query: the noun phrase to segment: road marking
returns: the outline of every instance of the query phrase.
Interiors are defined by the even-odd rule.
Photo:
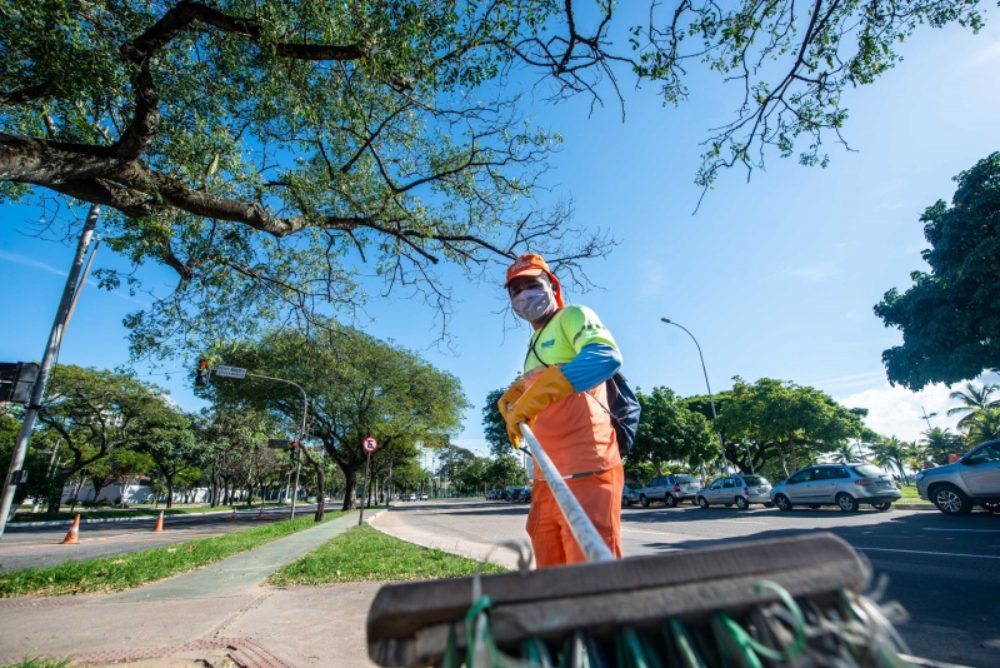
[[[987,559],[1000,559],[1000,555],[985,555],[961,553],[955,553],[915,550],[864,547],[854,546],[856,549],[864,551],[888,552],[897,553],[916,554],[936,556],[976,558]]]
[[[657,531],[633,528],[622,526],[623,531],[630,533],[638,533],[655,535],[661,537],[670,535],[679,536],[686,538],[700,538],[699,534],[690,534],[667,531]]]
[[[952,532],[962,532],[985,533],[1000,533],[1000,529],[974,529],[952,528],[928,528],[926,527],[922,530],[929,531]]]

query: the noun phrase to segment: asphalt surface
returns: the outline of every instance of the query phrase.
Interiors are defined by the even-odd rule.
[[[0,542],[0,572],[19,568],[52,566],[68,561],[76,561],[131,552],[224,534],[289,518],[288,507],[264,508],[263,519],[258,519],[258,510],[245,510],[237,512],[237,522],[230,521],[230,514],[190,514],[164,515],[164,533],[152,533],[156,517],[145,517],[127,521],[100,523],[82,523],[79,532],[79,543],[74,545],[61,545],[68,530],[68,526],[27,527],[9,523]],[[315,504],[301,504],[296,507],[296,517],[315,511]]]
[[[871,560],[876,581],[883,575],[888,578],[883,600],[898,600],[910,614],[911,619],[897,627],[915,655],[930,659],[991,668],[1000,665],[1000,516],[978,511],[967,517],[948,517],[934,510],[897,510],[881,513],[866,509],[849,515],[835,509],[795,510],[787,513],[761,508],[743,512],[724,508],[702,509],[685,505],[671,510],[658,505],[647,509],[637,507],[623,509],[623,549],[626,556],[701,548],[741,540],[759,540],[824,529],[838,535]],[[445,550],[460,544],[483,556],[500,541],[527,538],[523,528],[528,505],[462,500],[396,504],[387,516],[380,517],[396,536]]]

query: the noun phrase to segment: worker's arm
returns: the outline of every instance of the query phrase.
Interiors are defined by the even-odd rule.
[[[597,386],[611,378],[622,367],[622,358],[620,353],[614,346],[604,343],[592,343],[585,346],[572,360],[561,367],[562,373],[572,386],[575,392],[582,392]]]

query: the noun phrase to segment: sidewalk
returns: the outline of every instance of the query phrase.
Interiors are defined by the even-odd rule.
[[[237,555],[201,569],[116,594],[37,598],[0,599],[0,666],[34,656],[67,657],[89,665],[132,665],[152,668],[237,665],[252,667],[334,666],[370,668],[365,641],[365,623],[368,607],[381,583],[368,583],[287,589],[260,586],[269,574],[357,524],[357,513],[351,514]]]

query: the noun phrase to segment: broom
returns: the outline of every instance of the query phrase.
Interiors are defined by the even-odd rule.
[[[506,667],[589,667],[658,668],[668,666],[762,668],[766,666],[896,667],[941,665],[911,657],[881,608],[860,593],[872,577],[869,566],[847,543],[830,533],[731,544],[724,546],[615,560],[527,425],[520,428],[588,562],[535,571],[383,585],[370,606],[367,624],[369,657],[381,666]]]

